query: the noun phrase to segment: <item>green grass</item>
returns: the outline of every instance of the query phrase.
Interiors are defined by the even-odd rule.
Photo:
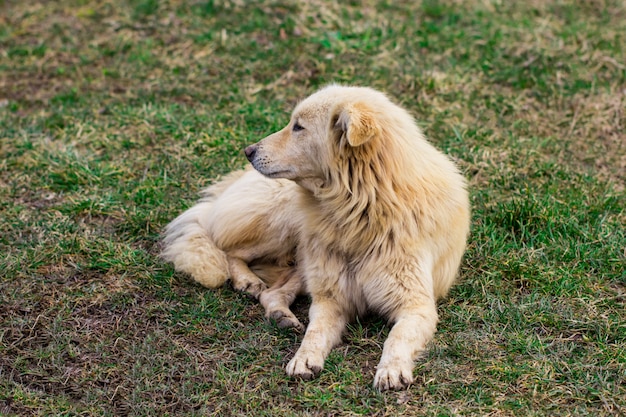
[[[186,1],[139,0],[28,2],[4,0],[0,6],[0,415],[369,415],[613,416],[626,415],[626,5],[618,0],[525,2],[467,1],[378,2]],[[194,203],[199,190],[219,176],[246,165],[241,149],[283,126],[294,103],[330,81],[366,85],[384,90],[411,111],[436,146],[453,156],[469,180],[473,210],[472,233],[458,283],[440,306],[439,332],[415,370],[416,383],[407,391],[379,394],[370,387],[388,326],[375,316],[350,325],[343,344],[332,352],[320,377],[312,382],[291,381],[282,370],[302,338],[265,321],[261,306],[228,288],[209,292],[158,259],[160,233],[169,220]],[[306,321],[307,299],[296,301],[295,314]]]

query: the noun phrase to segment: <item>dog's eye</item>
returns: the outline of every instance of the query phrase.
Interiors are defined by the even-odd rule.
[[[293,129],[291,129],[295,132],[298,132],[304,130],[304,127],[300,125],[300,124],[296,122],[293,126]]]

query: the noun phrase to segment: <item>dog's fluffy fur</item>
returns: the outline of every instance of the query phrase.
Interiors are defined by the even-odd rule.
[[[235,288],[246,291],[259,299],[266,311],[280,326],[302,328],[301,324],[288,308],[298,294],[305,292],[311,295],[310,320],[300,348],[287,366],[287,374],[308,379],[320,372],[331,348],[339,342],[346,323],[357,315],[370,311],[381,314],[393,324],[384,347],[374,380],[374,386],[381,390],[402,388],[412,383],[414,362],[435,332],[437,321],[436,300],[446,295],[454,280],[465,248],[469,227],[469,202],[464,180],[450,160],[427,142],[411,116],[381,93],[368,88],[332,85],[320,90],[300,103],[295,109],[288,126],[244,150],[254,169],[233,173],[207,190],[203,199],[171,223],[166,230],[164,256],[204,286],[219,287],[230,277]]]

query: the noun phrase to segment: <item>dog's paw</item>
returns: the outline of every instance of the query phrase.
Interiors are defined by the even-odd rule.
[[[288,311],[279,310],[275,310],[267,313],[267,317],[275,321],[277,326],[280,328],[292,328],[300,333],[304,330],[304,326],[302,324],[295,316],[291,311],[287,310]]]
[[[379,364],[377,371],[374,378],[374,388],[380,391],[405,389],[412,384],[413,380],[412,367],[392,366],[383,366]]]
[[[301,354],[299,350],[293,359],[288,364],[286,368],[286,373],[290,376],[300,378],[304,380],[311,380],[320,373],[323,368],[324,360],[322,356],[311,354]]]
[[[258,300],[260,296],[263,291],[267,290],[267,285],[259,280],[251,280],[241,279],[236,281],[232,279],[231,283],[234,289],[238,291],[243,292],[247,294],[254,299]]]

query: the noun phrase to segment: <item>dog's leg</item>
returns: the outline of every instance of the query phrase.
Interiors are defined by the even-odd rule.
[[[303,331],[304,327],[290,309],[289,307],[293,302],[298,294],[302,293],[303,287],[303,282],[299,275],[292,269],[285,272],[285,276],[280,279],[268,289],[261,293],[259,300],[265,309],[267,318],[274,320],[279,328],[293,328],[298,331]]]
[[[255,274],[250,270],[246,261],[238,257],[228,256],[228,265],[231,278],[231,282],[234,289],[248,294],[258,300],[261,294],[261,293],[267,289],[267,285]]]
[[[285,368],[288,375],[309,380],[318,374],[323,368],[325,360],[331,349],[341,341],[341,336],[346,324],[349,313],[336,299],[329,297],[314,297],[309,313],[310,321],[301,345],[294,357]]]
[[[395,322],[384,344],[383,351],[374,380],[374,387],[381,391],[391,389],[402,389],[408,387],[413,381],[413,374],[414,362],[434,335],[438,318],[435,301],[426,297],[411,306],[400,307],[395,315]]]

